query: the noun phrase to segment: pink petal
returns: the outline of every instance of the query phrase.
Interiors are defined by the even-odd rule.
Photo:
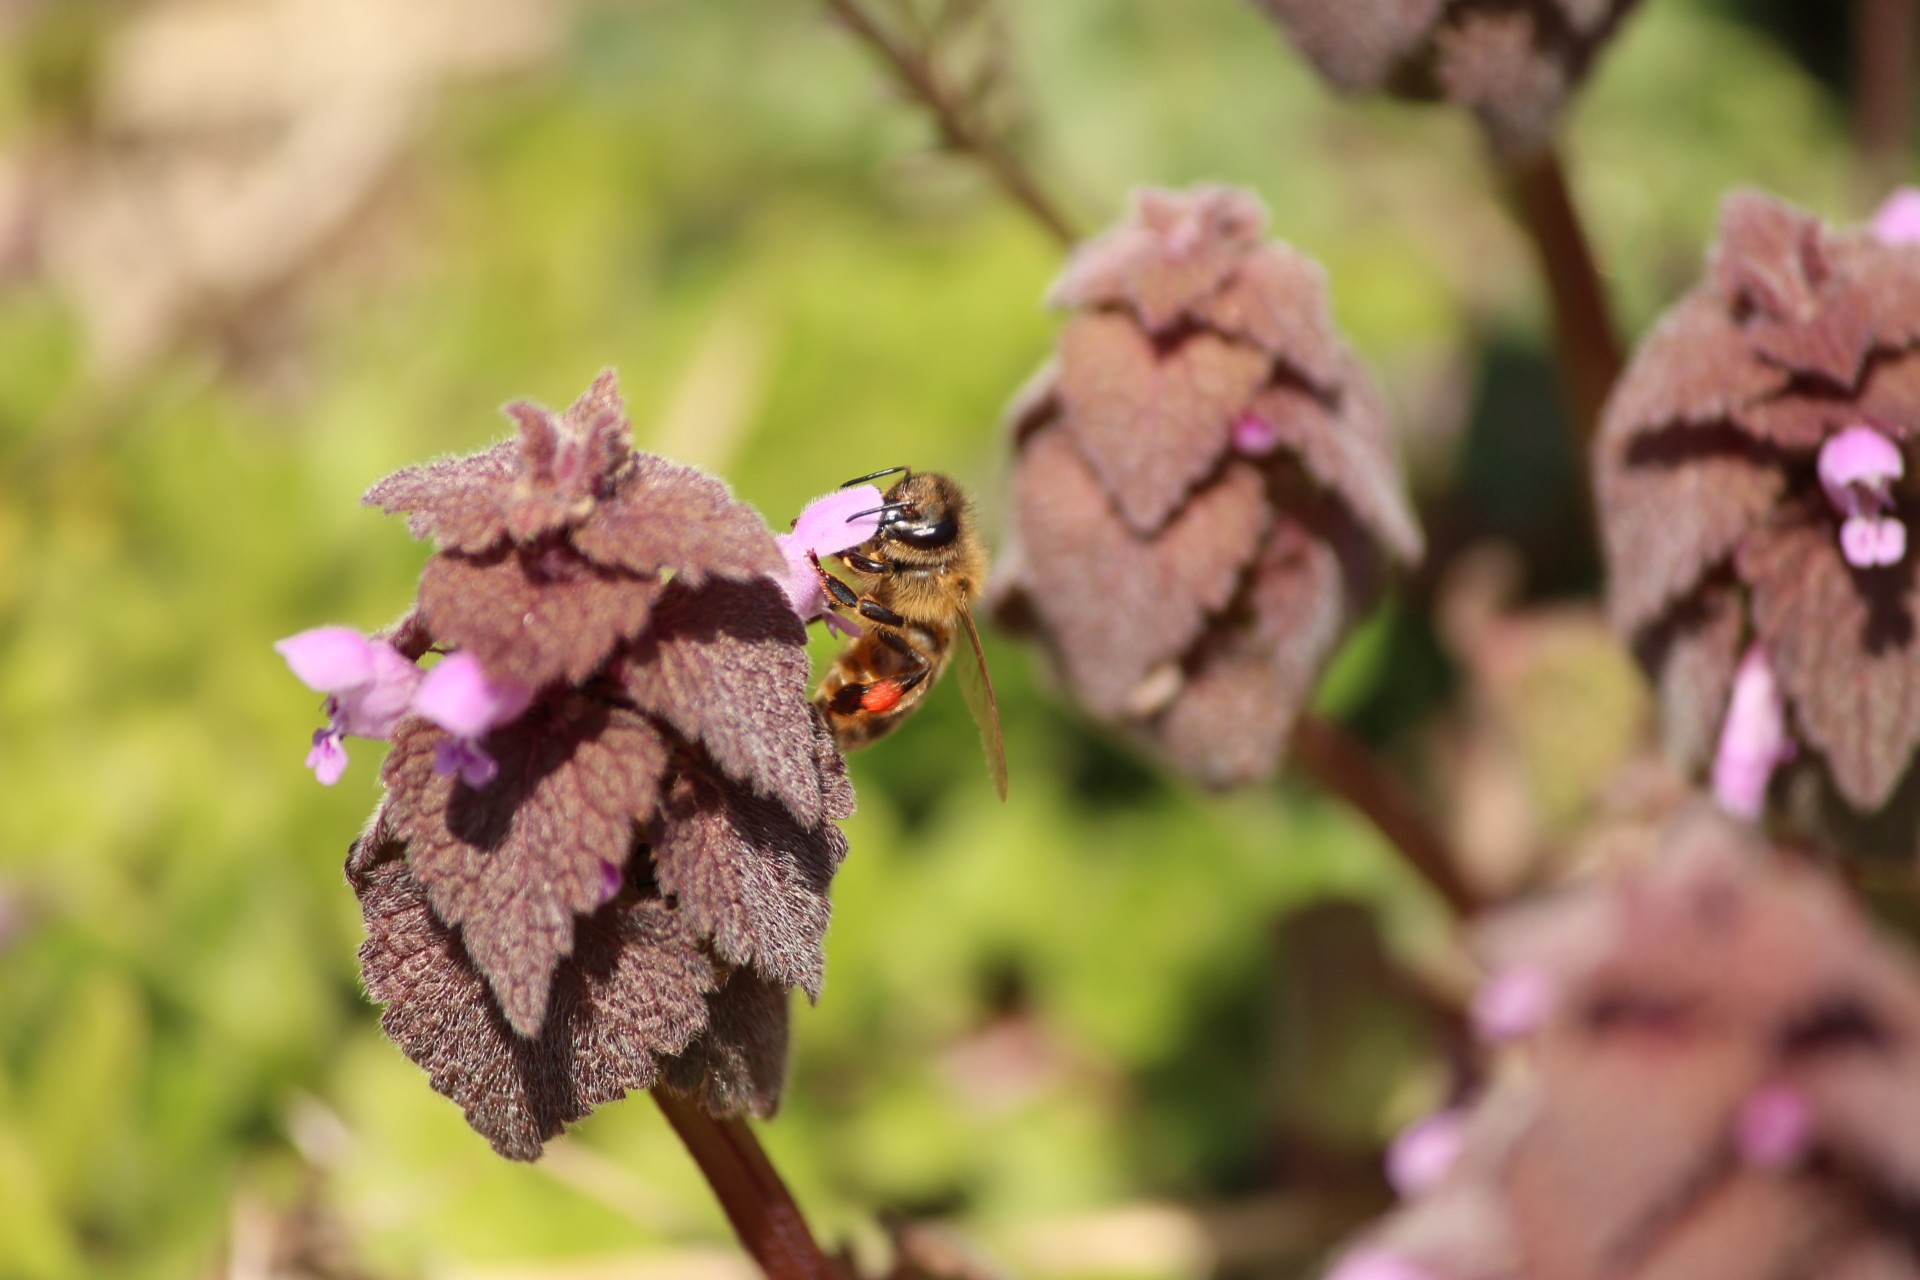
[[[1438,1280],[1437,1272],[1399,1253],[1379,1248],[1363,1248],[1347,1254],[1331,1271],[1327,1272],[1323,1280]]]
[[[378,640],[367,643],[372,667],[372,677],[360,685],[337,692],[332,699],[335,727],[346,733],[369,738],[386,738],[407,711],[424,675],[416,665],[386,643]]]
[[[313,690],[325,693],[335,693],[370,682],[375,674],[373,651],[377,643],[353,628],[332,626],[311,629],[276,642],[273,647],[285,659],[296,678]]]
[[[1280,433],[1268,420],[1258,414],[1248,413],[1235,420],[1232,431],[1232,441],[1235,449],[1246,455],[1257,456],[1267,454],[1279,443]]]
[[[880,517],[875,509],[883,504],[884,496],[876,486],[869,484],[838,490],[811,501],[795,521],[791,535],[782,535],[803,550],[811,550],[823,556],[853,548],[873,537],[878,530]],[[855,519],[849,519],[859,512],[873,512]]]
[[[1466,1115],[1458,1109],[1446,1109],[1406,1127],[1391,1143],[1386,1154],[1386,1170],[1389,1182],[1402,1197],[1417,1195],[1441,1181],[1456,1162],[1465,1144],[1466,1132]]]
[[[1843,556],[1852,567],[1863,569],[1896,564],[1905,557],[1906,546],[1906,530],[1902,522],[1894,518],[1863,514],[1850,517],[1842,523],[1839,538]]]
[[[1784,1085],[1769,1085],[1756,1090],[1744,1100],[1735,1118],[1734,1133],[1735,1145],[1743,1160],[1756,1167],[1771,1170],[1784,1170],[1798,1163],[1809,1149],[1813,1138],[1814,1120],[1809,1101],[1797,1090]]]
[[[795,613],[805,622],[820,616],[824,606],[824,591],[807,553],[809,549],[794,535],[776,535],[776,541],[786,561],[786,570],[781,585]]]
[[[1551,1013],[1554,997],[1554,983],[1545,971],[1528,967],[1517,967],[1491,975],[1476,992],[1470,1004],[1469,1017],[1476,1034],[1485,1042],[1495,1043],[1518,1039],[1538,1029]]]
[[[531,691],[512,681],[493,681],[473,655],[461,652],[449,655],[427,673],[412,698],[412,708],[458,738],[476,740],[495,727],[517,718],[531,702]]]
[[[1817,466],[1821,482],[1836,510],[1849,511],[1843,492],[1851,485],[1878,487],[1904,475],[1904,458],[1897,446],[1878,431],[1863,425],[1852,425],[1828,438],[1820,449]]]
[[[323,785],[330,786],[335,785],[343,774],[348,762],[348,758],[339,734],[329,729],[322,729],[315,732],[305,765],[314,771],[317,781]]]
[[[1763,810],[1766,791],[1773,772],[1793,754],[1793,744],[1787,729],[1784,705],[1775,676],[1762,646],[1751,645],[1737,669],[1712,771],[1713,794],[1723,809],[1742,818],[1757,819]]]
[[[1903,244],[1920,243],[1920,189],[1908,186],[1896,189],[1883,203],[1873,216],[1871,228],[1875,237],[1888,244]]]
[[[468,787],[477,790],[486,786],[498,775],[498,762],[471,739],[456,737],[450,737],[437,745],[433,767],[436,774],[446,776],[457,773]]]
[[[850,639],[856,638],[862,634],[862,629],[858,623],[832,610],[824,610],[821,615],[827,630]]]

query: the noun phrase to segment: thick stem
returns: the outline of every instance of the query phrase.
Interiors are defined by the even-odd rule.
[[[1920,4],[1915,0],[1856,0],[1854,32],[1854,129],[1863,164],[1863,181],[1868,199],[1877,199],[1884,185],[1902,175],[1911,136],[1913,107],[1912,78],[1916,36],[1920,34]]]
[[[1623,354],[1604,286],[1557,153],[1550,148],[1533,158],[1509,163],[1504,169],[1514,208],[1537,251],[1551,294],[1557,357],[1573,412],[1580,459],[1584,467],[1607,395],[1623,368]]]
[[[1407,863],[1460,918],[1471,917],[1482,905],[1479,896],[1461,876],[1458,859],[1448,843],[1432,825],[1400,779],[1365,744],[1341,726],[1309,714],[1297,722],[1292,739],[1291,762],[1294,767],[1365,815]]]
[[[845,1280],[845,1273],[832,1262],[815,1241],[797,1205],[747,1124],[739,1118],[719,1119],[709,1114],[701,1104],[663,1086],[653,1091],[653,1097],[705,1177],[748,1254],[771,1280]]]
[[[1062,244],[1071,247],[1078,239],[1072,223],[1019,159],[995,134],[980,126],[941,81],[928,54],[895,38],[865,10],[860,0],[824,0],[828,7],[848,30],[874,50],[900,84],[932,114],[944,145],[976,157],[1005,192]]]

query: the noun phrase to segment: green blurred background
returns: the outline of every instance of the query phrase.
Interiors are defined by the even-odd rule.
[[[268,646],[323,621],[378,627],[405,607],[425,550],[356,498],[391,468],[499,439],[508,398],[565,404],[605,365],[618,367],[640,444],[717,471],[777,525],[843,477],[900,462],[957,473],[996,520],[1003,501],[1000,408],[1049,349],[1055,247],[889,94],[869,57],[802,0],[227,0],[189,4],[0,4],[0,1276],[727,1276],[741,1273],[717,1208],[646,1099],[606,1107],[533,1167],[500,1162],[382,1035],[355,981],[359,918],[339,863],[377,791],[379,744],[357,743],[343,784],[324,790],[300,765],[318,709]],[[1381,1138],[1442,1098],[1433,987],[1457,995],[1466,973],[1437,908],[1358,819],[1299,785],[1209,799],[1130,760],[1053,700],[1033,655],[989,634],[1014,782],[997,806],[954,694],[852,766],[859,793],[818,1008],[799,1010],[788,1104],[763,1137],[823,1234],[872,1251],[880,1209],[945,1222],[1018,1270],[1039,1275],[1289,1274],[1385,1194],[1372,1170]],[[1584,604],[1597,582],[1546,350],[1543,295],[1467,121],[1442,111],[1334,100],[1251,7],[1230,0],[1051,0],[1005,6],[1019,145],[1088,226],[1112,220],[1133,184],[1226,180],[1262,193],[1276,233],[1327,264],[1342,325],[1391,390],[1438,558],[1343,655],[1324,700],[1413,769],[1454,831],[1492,847],[1448,762],[1489,760],[1536,831],[1565,820],[1641,732],[1636,690]],[[1848,142],[1842,6],[1646,0],[1572,116],[1568,160],[1626,325],[1637,332],[1695,273],[1724,188],[1754,182],[1835,217],[1858,217],[1875,197]],[[1533,602],[1519,614],[1460,567],[1493,563]],[[1529,662],[1474,661],[1488,628]],[[1604,730],[1564,731],[1597,698]]]

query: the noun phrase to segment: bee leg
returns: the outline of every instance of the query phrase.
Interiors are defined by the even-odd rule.
[[[880,575],[891,572],[891,565],[886,561],[873,558],[851,551],[840,552],[840,558],[856,569],[869,574]]]
[[[830,705],[831,711],[843,715],[855,715],[861,713],[877,714],[892,710],[906,693],[925,680],[930,668],[923,666],[898,677],[890,677],[867,684],[851,683],[842,686],[833,696]]]
[[[823,589],[835,604],[843,609],[856,609],[861,603],[860,598],[852,588],[832,575],[821,565],[817,552],[809,551],[808,557],[818,577]]]
[[[888,626],[903,626],[906,621],[901,615],[869,598],[858,598],[857,612],[866,619]]]

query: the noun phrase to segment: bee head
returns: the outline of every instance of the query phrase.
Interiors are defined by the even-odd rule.
[[[891,487],[884,496],[890,509],[883,514],[878,537],[921,551],[936,551],[950,546],[959,535],[965,504],[964,494],[953,481],[937,473],[912,474]]]

